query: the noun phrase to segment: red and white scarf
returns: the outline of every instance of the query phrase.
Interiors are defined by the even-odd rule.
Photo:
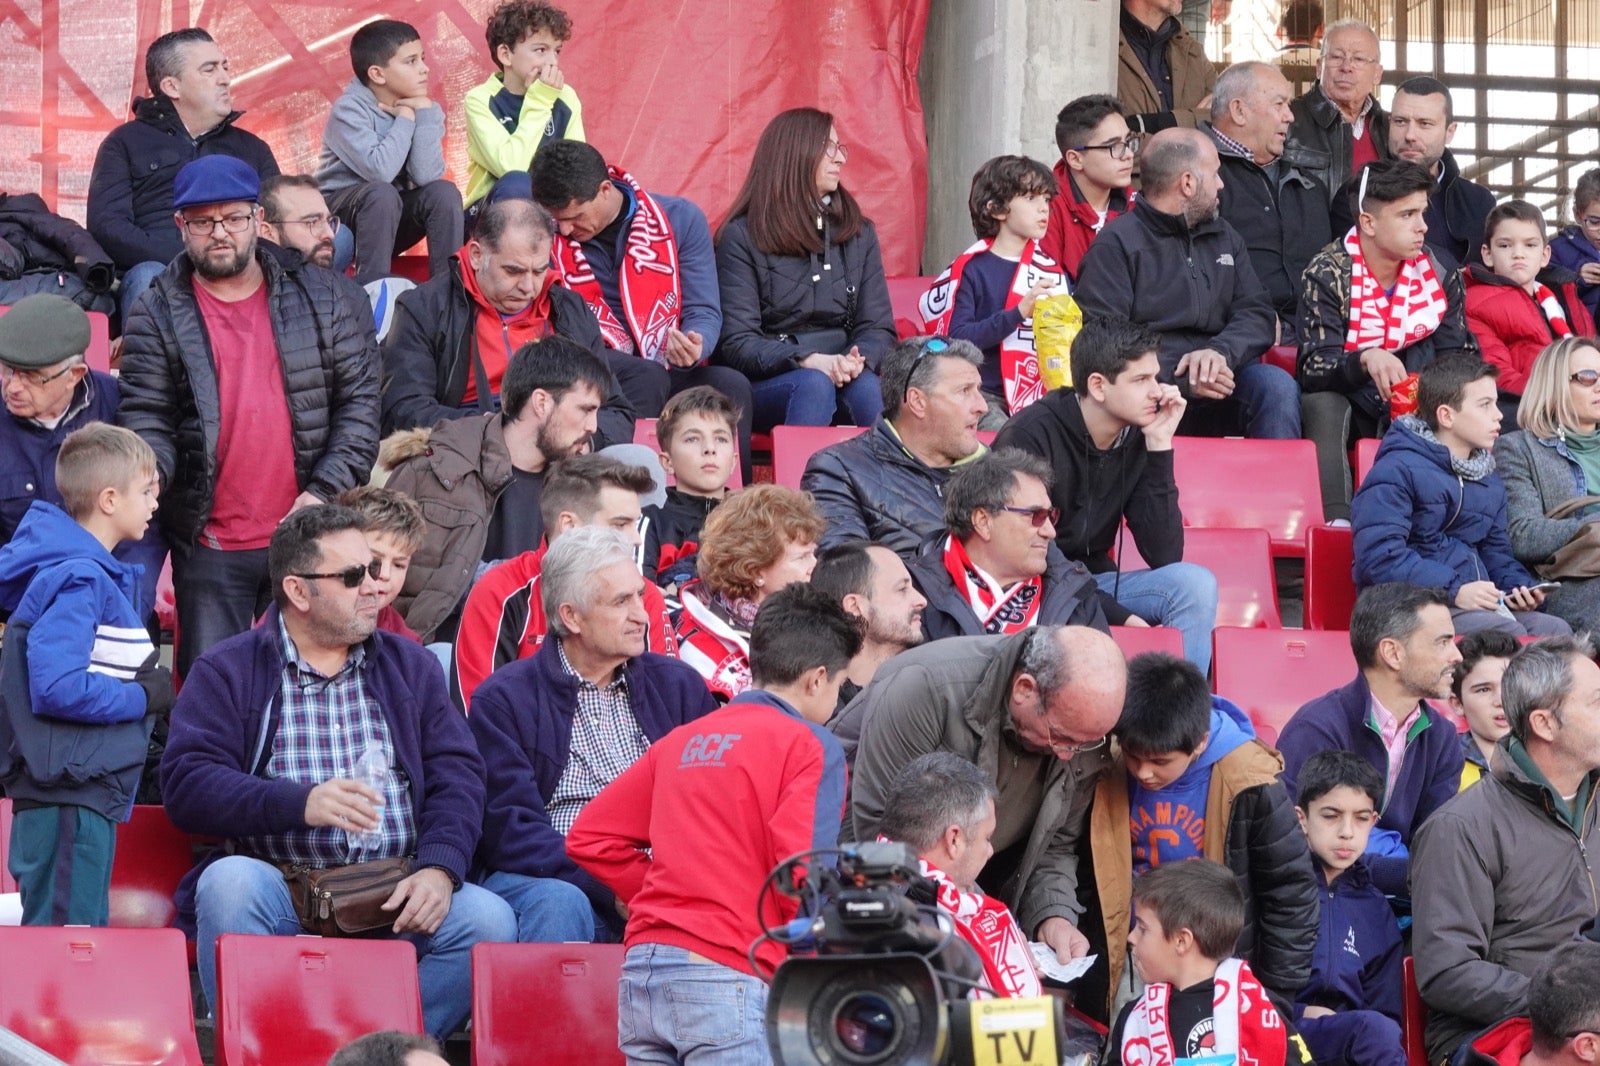
[[[620,322],[606,302],[596,277],[577,240],[558,236],[554,243],[555,256],[569,287],[581,295],[596,316],[606,345],[617,351],[639,355],[665,366],[668,331],[679,324],[682,306],[677,247],[667,215],[632,176],[615,167],[607,167],[610,180],[627,186],[634,195],[635,210],[628,224],[625,255],[620,266],[619,289],[627,324]]]
[[[958,888],[943,871],[924,860],[919,860],[920,872],[935,884],[939,907],[952,917],[958,934],[975,949],[982,963],[988,984],[1003,998],[1042,996],[1043,991],[1027,941],[1010,910],[1000,901],[979,892],[969,893]]]
[[[1357,229],[1353,226],[1344,239],[1343,246],[1351,258],[1351,276],[1349,325],[1344,346],[1346,353],[1377,347],[1393,353],[1413,344],[1434,332],[1442,322],[1449,307],[1445,292],[1426,251],[1402,264],[1392,294],[1386,293],[1368,268],[1361,252]]]
[[[1002,589],[995,581],[973,564],[961,542],[953,536],[947,536],[943,553],[944,564],[958,591],[963,594],[987,634],[1010,634],[1026,629],[1036,624],[1042,597],[1042,579],[1037,576],[1015,583],[1008,589]]]
[[[1573,335],[1571,327],[1566,318],[1564,309],[1556,294],[1548,287],[1541,283],[1536,283],[1532,295],[1548,323],[1554,340]]]
[[[1000,342],[1000,369],[1009,413],[1014,414],[1042,397],[1046,391],[1039,370],[1031,319],[1024,319],[1018,328]],[[961,254],[920,299],[919,308],[928,334],[947,335],[955,297],[965,266],[975,256],[991,249],[994,240],[982,239]],[[1006,311],[1017,307],[1036,281],[1053,277],[1058,285],[1065,286],[1065,279],[1057,263],[1038,249],[1036,241],[1027,240],[1019,260],[1005,304]]]
[[[1232,1055],[1239,1064],[1254,1063],[1274,1066],[1285,1061],[1287,1049],[1286,1024],[1245,962],[1231,957],[1220,962],[1214,980],[1212,1047],[1206,1050],[1209,1055]],[[1176,1060],[1188,1057],[1186,1048],[1175,1047],[1168,1009],[1171,986],[1163,982],[1148,985],[1128,1016],[1123,1029],[1119,1058],[1123,1066],[1172,1066]]]

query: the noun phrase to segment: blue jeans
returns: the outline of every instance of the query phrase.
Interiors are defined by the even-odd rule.
[[[429,1033],[442,1041],[462,1026],[471,1011],[471,947],[480,941],[513,942],[516,936],[516,919],[510,908],[501,898],[478,886],[465,884],[455,893],[444,921],[433,935],[405,934],[420,954],[418,973],[425,1024]],[[224,933],[294,936],[305,932],[295,916],[283,874],[271,864],[237,854],[217,860],[201,874],[196,888],[197,958],[204,995],[214,1014],[217,995],[215,941]]]
[[[335,273],[344,274],[354,259],[355,249],[355,243],[354,232],[347,226],[341,225],[334,235],[334,255],[331,268]]]
[[[1180,434],[1214,436],[1242,435],[1254,439],[1299,439],[1301,435],[1301,409],[1300,390],[1294,378],[1279,367],[1254,362],[1236,370],[1234,393],[1222,400],[1192,399],[1179,430]]]
[[[506,901],[515,912],[518,928],[518,943],[594,942],[596,929],[595,914],[592,904],[582,890],[570,882],[551,877],[536,877],[500,871],[492,873],[482,881],[482,886]]]
[[[155,278],[166,269],[168,264],[156,261],[145,261],[136,264],[125,272],[122,278],[118,294],[119,308],[122,326],[125,330],[131,308],[139,296],[148,289]]]
[[[1179,629],[1183,637],[1185,656],[1204,673],[1209,670],[1212,632],[1215,623],[1219,592],[1215,577],[1207,568],[1191,563],[1179,562],[1152,570],[1123,572],[1119,579],[1115,571],[1094,575],[1099,590],[1111,594],[1115,585],[1117,602],[1147,622]]]
[[[799,368],[751,384],[754,402],[754,424],[757,431],[767,432],[775,425],[823,426],[832,425],[841,408],[847,413],[851,424],[864,427],[872,426],[882,413],[882,396],[878,377],[871,370],[863,370],[860,375],[842,388],[837,388],[825,373],[807,368]]]
[[[713,1066],[768,1066],[772,1062],[765,1035],[766,984],[754,977],[696,956],[682,948],[641,942],[627,950],[619,990],[619,1047],[629,1064]]]

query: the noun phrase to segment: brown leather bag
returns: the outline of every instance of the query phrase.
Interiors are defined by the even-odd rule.
[[[400,911],[385,911],[380,908],[392,895],[397,885],[414,872],[414,863],[409,857],[376,860],[322,869],[311,869],[301,864],[280,864],[295,912],[306,932],[329,937],[355,937],[371,935],[389,930],[398,917]]]
[[[1535,567],[1540,576],[1548,580],[1580,579],[1600,576],[1600,522],[1591,521],[1583,524],[1575,535],[1555,553],[1551,561]],[[1564,502],[1551,509],[1545,517],[1556,520],[1572,517],[1587,507],[1600,504],[1600,496],[1581,496]]]

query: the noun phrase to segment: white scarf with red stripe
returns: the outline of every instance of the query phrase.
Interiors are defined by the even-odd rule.
[[[919,860],[920,872],[935,884],[939,907],[952,917],[959,935],[974,948],[982,963],[988,983],[1002,997],[1032,997],[1042,995],[1043,991],[1027,941],[1010,910],[1000,901],[979,892],[969,893],[958,888],[943,871],[923,860]]]
[[[595,315],[607,346],[621,352],[639,355],[665,366],[668,332],[680,322],[682,299],[677,247],[666,213],[639,185],[632,176],[615,167],[608,167],[608,178],[631,189],[636,209],[628,223],[625,254],[620,266],[619,289],[627,324],[619,321],[606,302],[596,277],[577,240],[558,236],[554,242],[555,255],[569,287],[581,295]]]
[[[1556,295],[1550,288],[1541,283],[1536,282],[1532,296],[1538,304],[1549,325],[1553,339],[1558,339],[1572,335],[1573,331],[1567,321],[1563,307]]]
[[[1207,1055],[1233,1055],[1236,1062],[1275,1066],[1285,1061],[1287,1049],[1286,1025],[1245,962],[1234,957],[1220,962],[1214,980],[1212,1047],[1206,1049]],[[1175,1047],[1168,1010],[1171,986],[1165,983],[1153,983],[1146,988],[1125,1021],[1118,1058],[1123,1066],[1172,1066],[1177,1060],[1187,1057],[1187,1049]]]
[[[987,634],[1010,634],[1029,628],[1036,623],[1042,597],[1042,579],[1038,575],[1016,583],[1006,590],[971,562],[962,542],[948,535],[943,552],[943,562],[958,591],[963,594]]]
[[[1000,342],[1000,369],[1009,413],[1014,414],[1042,397],[1046,391],[1040,375],[1031,320],[1025,318],[1018,328]],[[919,308],[928,334],[947,335],[955,297],[965,266],[974,256],[990,250],[994,240],[982,239],[961,254],[920,299]],[[1017,307],[1036,281],[1053,277],[1059,287],[1067,283],[1056,261],[1038,250],[1036,241],[1027,240],[1019,260],[1005,304],[1006,311]]]
[[[1447,297],[1426,251],[1402,264],[1392,294],[1386,293],[1368,268],[1361,252],[1357,228],[1352,227],[1344,239],[1343,246],[1351,258],[1351,277],[1349,323],[1344,349],[1348,353],[1377,347],[1393,353],[1413,344],[1434,332],[1440,325],[1448,309]]]

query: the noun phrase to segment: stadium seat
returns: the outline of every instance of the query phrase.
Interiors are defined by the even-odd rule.
[[[1208,568],[1218,581],[1217,626],[1262,627],[1276,629],[1282,626],[1271,554],[1271,544],[1267,533],[1261,529],[1189,528],[1184,530],[1184,561]],[[1131,534],[1124,530],[1122,538],[1122,568],[1129,571],[1147,568],[1147,563],[1140,557]]]
[[[18,886],[9,871],[7,860],[8,847],[11,834],[12,812],[12,799],[0,797],[0,893],[14,893],[18,891]]]
[[[523,944],[479,943],[472,950],[472,1061],[475,1066],[517,1066],[535,1060],[553,1063],[620,1064],[625,1060],[617,1048],[618,1006],[617,992],[624,954],[623,946],[606,944]],[[539,1009],[529,1009],[530,990],[538,990]]]
[[[1323,522],[1315,448],[1310,440],[1256,440],[1252,439],[1180,437],[1175,440],[1175,473],[1185,525],[1195,527],[1263,528],[1270,534],[1273,556],[1303,557],[1305,529]]]
[[[115,929],[41,926],[0,928],[0,1025],[73,1066],[203,1066],[195,1034],[190,980],[183,933],[174,929]]]
[[[1381,441],[1375,438],[1362,438],[1357,441],[1354,451],[1355,459],[1353,467],[1354,477],[1354,485],[1358,487],[1372,467]]]
[[[1425,1043],[1426,1009],[1421,999],[1415,977],[1413,956],[1407,955],[1402,960],[1402,996],[1403,1000],[1402,1035],[1408,1066],[1429,1066]]]
[[[1156,651],[1165,652],[1181,658],[1184,653],[1181,630],[1164,626],[1148,627],[1111,625],[1110,634],[1127,659],[1145,652]]]
[[[222,1066],[324,1066],[334,1052],[354,1038],[380,1029],[422,1034],[423,1021],[414,944],[400,939],[336,939],[228,934],[217,938],[216,1062]]]
[[[1262,356],[1262,362],[1267,365],[1279,367],[1295,377],[1298,349],[1293,345],[1276,345],[1268,349]]]
[[[852,426],[795,426],[779,425],[772,430],[772,453],[775,484],[798,490],[803,472],[810,457],[819,450],[852,438],[865,431],[861,428]]]
[[[657,419],[636,419],[633,443],[646,446],[659,453],[660,448],[656,433]],[[734,490],[743,486],[741,465],[736,461],[733,466],[728,486]],[[675,485],[675,478],[668,474],[666,483],[670,486]]]
[[[1347,631],[1328,631],[1219,628],[1214,631],[1214,691],[1241,707],[1249,716],[1263,742],[1274,745],[1283,726],[1298,708],[1312,699],[1351,681],[1357,670]]]
[[[1304,627],[1313,630],[1348,630],[1356,595],[1352,574],[1353,562],[1353,533],[1349,527],[1316,526],[1308,529],[1304,587]]]
[[[111,881],[110,902],[110,924],[114,927],[141,927],[158,928],[172,925],[177,917],[174,895],[181,880],[194,865],[194,838],[174,826],[161,805],[134,805],[129,822],[118,827]]]
[[[908,276],[904,277],[891,277],[887,279],[892,311],[898,335],[901,340],[923,334],[924,328],[921,313],[918,305],[922,296],[932,285],[936,279],[932,277]]]

